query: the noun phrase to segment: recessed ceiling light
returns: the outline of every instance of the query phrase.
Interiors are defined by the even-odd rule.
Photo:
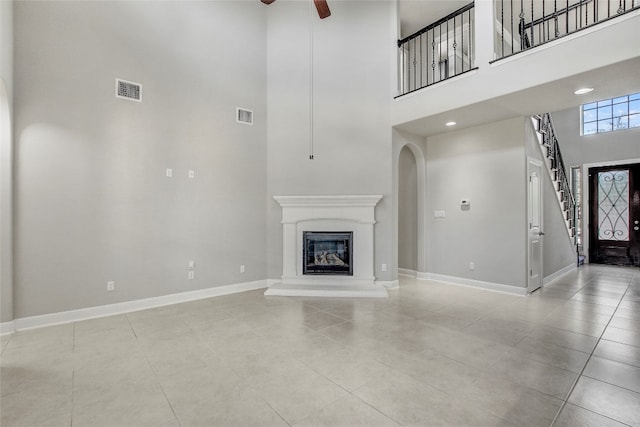
[[[579,95],[585,94],[590,92],[594,90],[593,88],[580,88],[574,92],[574,94]]]
[[[450,126],[449,127],[457,125],[456,124],[456,122],[454,121],[450,121],[446,123],[446,126]]]

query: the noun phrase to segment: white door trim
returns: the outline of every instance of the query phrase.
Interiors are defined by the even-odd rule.
[[[630,159],[616,160],[591,163],[586,163],[582,165],[582,236],[582,244],[585,257],[585,263],[589,263],[589,241],[590,213],[590,190],[589,169],[594,168],[612,166],[640,163],[640,158],[634,158]]]
[[[532,292],[542,286],[544,274],[543,265],[543,237],[544,231],[543,185],[542,170],[544,167],[543,163],[537,159],[528,157],[527,162],[527,226],[526,230],[527,236],[527,263],[526,280],[528,292]],[[533,211],[532,200],[532,174],[537,172],[538,178],[538,200],[537,213]],[[534,254],[534,246],[538,247],[538,254]],[[538,241],[532,240],[537,237]]]

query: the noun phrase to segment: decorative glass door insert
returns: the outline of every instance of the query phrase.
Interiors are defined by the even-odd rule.
[[[598,236],[599,240],[629,241],[629,170],[612,170],[598,173]]]

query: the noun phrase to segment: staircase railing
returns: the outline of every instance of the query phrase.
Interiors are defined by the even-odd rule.
[[[576,235],[577,205],[571,190],[571,182],[564,163],[552,119],[549,113],[545,113],[540,115],[536,116],[538,123],[538,131],[541,136],[541,145],[546,155],[547,163],[551,171],[558,198],[562,208],[566,226],[575,246],[579,265],[579,259],[580,255]]]
[[[474,41],[474,3],[472,2],[465,6],[403,39],[398,41],[399,57],[399,96],[412,92],[474,69],[475,52]]]
[[[496,57],[500,59],[540,45],[640,8],[640,0],[496,0]]]

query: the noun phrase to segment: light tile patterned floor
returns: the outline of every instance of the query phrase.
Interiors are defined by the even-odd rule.
[[[501,426],[640,426],[640,269],[585,266],[530,296],[523,297],[406,278],[388,300],[267,298],[255,291],[104,318],[22,332],[1,338],[1,426],[28,426],[396,426],[400,425]]]

